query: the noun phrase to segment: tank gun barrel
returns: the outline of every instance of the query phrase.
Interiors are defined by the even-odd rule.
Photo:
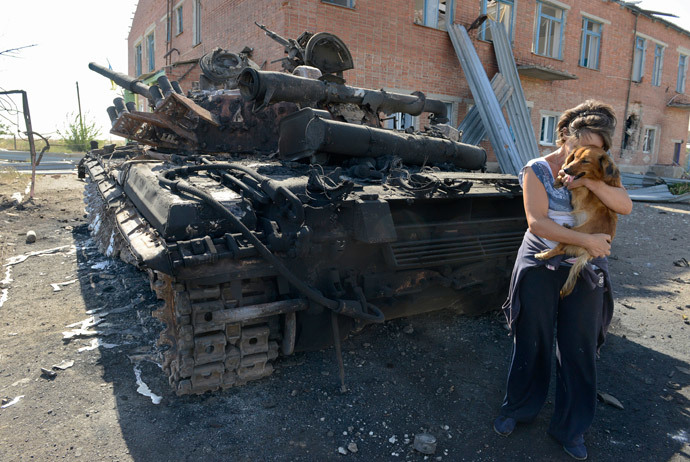
[[[264,25],[260,24],[255,21],[255,25],[264,31],[267,36],[282,45],[287,47],[291,45],[291,42],[278,34],[270,30]]]
[[[147,98],[147,99],[152,100],[151,94],[149,90],[149,86],[137,79],[126,74],[114,71],[98,64],[93,62],[89,63],[89,68],[93,71],[113,81],[118,85],[134,93],[136,93]]]
[[[410,95],[387,92],[383,90],[369,90],[341,84],[306,78],[285,73],[245,69],[240,75],[238,83],[241,94],[246,101],[257,101],[261,103],[260,107],[276,102],[290,102],[303,104],[326,103],[351,103],[363,106],[368,106],[373,110],[378,110],[388,114],[399,112],[416,115],[426,112],[432,113],[434,122],[447,122],[446,107],[442,101],[427,98],[421,93],[417,92]]]

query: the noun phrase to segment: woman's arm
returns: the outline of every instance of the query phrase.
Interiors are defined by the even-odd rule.
[[[632,210],[632,201],[624,187],[619,187],[611,186],[601,181],[588,178],[581,178],[567,183],[568,190],[584,186],[594,193],[608,208],[619,214],[626,215],[630,214]]]
[[[578,232],[560,225],[556,223],[548,217],[548,198],[545,188],[532,169],[527,168],[523,177],[523,200],[529,228],[532,233],[543,238],[561,243],[577,245],[583,247],[594,257],[603,257],[610,254],[610,247],[611,236],[607,234],[591,234]]]

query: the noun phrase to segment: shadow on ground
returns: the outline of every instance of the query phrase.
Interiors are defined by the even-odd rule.
[[[425,460],[425,456],[411,449],[415,433],[430,432],[439,440],[436,454],[428,460],[570,460],[546,432],[553,405],[550,400],[534,424],[519,427],[508,439],[495,434],[490,425],[502,400],[512,341],[497,313],[472,318],[441,312],[375,325],[342,343],[348,392],[341,394],[333,349],[295,355],[278,361],[274,375],[243,387],[199,396],[179,397],[172,394],[161,369],[153,361],[159,351],[154,344],[161,326],[150,314],[161,304],[150,291],[145,275],[129,265],[100,256],[89,239],[85,225],[74,230],[79,262],[79,278],[87,309],[109,312],[98,329],[104,332],[100,341],[116,347],[101,346],[91,353],[100,356],[104,382],[109,384],[116,399],[118,423],[132,458],[137,461],[177,460],[232,461],[276,460],[280,461],[347,460]],[[690,430],[687,390],[690,383],[689,364],[659,353],[618,336],[610,335],[599,362],[599,389],[615,396],[626,407],[623,411],[600,402],[594,424],[586,437],[592,461],[688,459],[687,446]],[[134,367],[141,369],[141,378],[152,391],[163,398],[159,405],[138,392]],[[356,452],[340,455],[337,448],[346,448],[356,443]]]

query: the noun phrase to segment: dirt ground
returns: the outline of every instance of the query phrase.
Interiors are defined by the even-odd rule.
[[[343,344],[348,392],[340,393],[334,350],[298,354],[279,360],[273,376],[237,389],[182,398],[173,395],[156,361],[156,341],[161,325],[150,315],[160,304],[151,293],[146,276],[127,264],[100,256],[88,233],[82,195],[84,183],[73,175],[40,176],[35,200],[18,208],[12,204],[11,194],[25,191],[28,178],[0,177],[0,337],[0,460],[230,461],[423,460],[570,460],[546,433],[554,393],[535,422],[520,427],[508,438],[499,437],[490,427],[503,398],[512,342],[498,312],[470,318],[443,311],[369,327]],[[611,261],[616,303],[615,318],[599,361],[599,390],[618,398],[624,409],[600,402],[594,424],[585,436],[592,461],[688,461],[690,454],[690,269],[673,264],[682,258],[689,260],[690,205],[636,203],[632,214],[621,218]],[[431,432],[438,440],[435,454],[427,456],[412,449],[415,434]],[[96,334],[66,339],[64,333],[81,327]],[[25,243],[28,230],[36,231],[36,243]],[[91,314],[99,324],[71,325],[88,319]],[[56,375],[50,378],[41,367]],[[12,258],[29,255],[24,261]]]

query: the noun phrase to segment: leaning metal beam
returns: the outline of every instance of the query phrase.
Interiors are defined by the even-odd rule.
[[[461,142],[472,145],[478,145],[486,135],[486,131],[483,125],[476,104],[469,111],[457,129],[462,132]],[[501,73],[496,73],[491,80],[491,86],[498,99],[500,106],[504,107],[513,90]]]
[[[490,141],[503,172],[516,175],[522,166],[519,160],[519,154],[497,98],[492,89],[488,78],[464,26],[454,23],[448,30],[450,38],[466,77],[484,126],[488,133]]]
[[[523,166],[531,159],[539,156],[539,150],[527,105],[509,40],[503,25],[492,20],[489,20],[494,48],[500,73],[503,74],[508,83],[513,89],[512,94],[508,100],[506,108],[522,165]]]

